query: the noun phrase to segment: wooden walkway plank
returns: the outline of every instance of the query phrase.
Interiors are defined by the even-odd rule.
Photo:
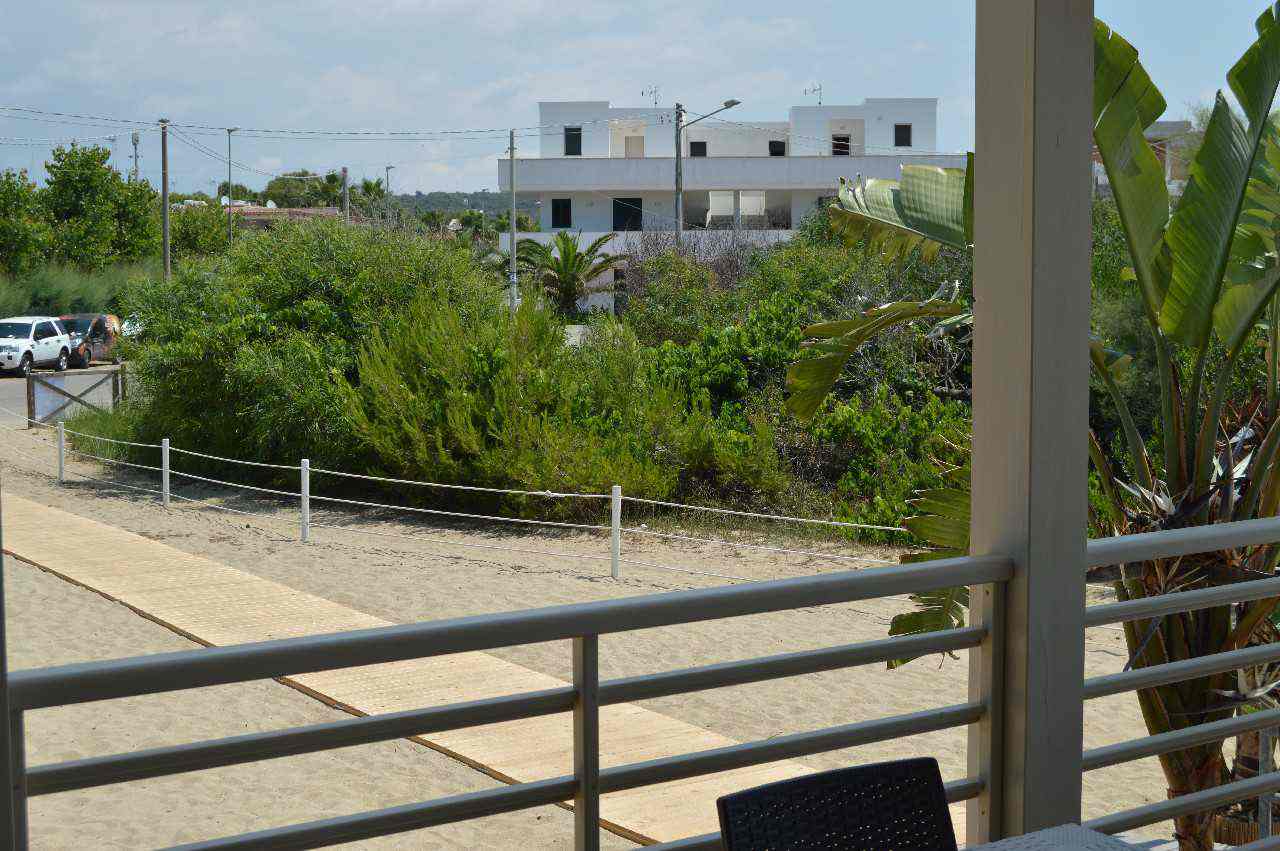
[[[147,617],[201,643],[216,646],[392,625],[387,621],[174,548],[165,543],[6,494],[3,519],[6,550],[25,561],[124,604]],[[377,714],[566,686],[564,681],[482,652],[467,652],[449,656],[298,675],[284,682],[329,704],[357,714]],[[641,842],[666,841],[718,830],[715,799],[728,792],[809,773],[813,770],[792,760],[606,795],[601,802],[602,823],[608,829]],[[418,741],[506,782],[519,782],[572,773],[572,723],[566,714],[414,737]],[[637,705],[625,704],[601,709],[601,765],[606,767],[736,744],[733,740]]]

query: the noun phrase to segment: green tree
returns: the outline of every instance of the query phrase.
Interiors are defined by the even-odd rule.
[[[320,177],[305,169],[299,169],[271,179],[262,192],[263,202],[272,201],[279,207],[300,208],[314,206],[315,200],[315,185]]]
[[[82,147],[74,143],[68,147],[56,147],[45,167],[49,178],[40,196],[53,228],[53,260],[89,270],[103,268],[112,258],[112,250],[119,237],[116,210],[120,178],[108,165],[111,150],[101,147]]]
[[[159,198],[147,181],[121,182],[116,186],[115,220],[116,231],[112,246],[113,259],[131,261],[158,255],[162,248],[162,237],[159,222]]]
[[[51,242],[51,231],[39,202],[38,189],[28,178],[26,171],[6,170],[0,174],[0,270],[12,276],[19,276],[32,271],[43,263]]]
[[[1130,359],[1091,343],[1092,371],[1109,393],[1123,427],[1116,458],[1090,432],[1090,458],[1098,487],[1091,510],[1092,528],[1105,534],[1127,534],[1264,517],[1280,514],[1279,318],[1276,290],[1280,282],[1280,132],[1268,118],[1280,83],[1280,23],[1270,8],[1257,21],[1258,38],[1226,76],[1242,115],[1219,92],[1194,157],[1185,192],[1171,215],[1163,167],[1143,135],[1166,107],[1131,45],[1100,22],[1095,25],[1094,139],[1108,174],[1133,266],[1125,274],[1147,321],[1160,389],[1159,431],[1150,450],[1116,382]],[[972,242],[972,166],[966,171],[907,166],[900,181],[870,181],[864,186],[843,185],[831,221],[845,236],[864,240],[890,257],[935,253],[944,245],[966,247]],[[1132,665],[1141,668],[1228,651],[1266,639],[1276,599],[1206,609],[1124,626]],[[792,364],[789,406],[801,416],[813,415],[857,347],[888,327],[923,318],[963,316],[961,307],[942,295],[923,302],[899,302],[867,310],[855,319],[809,327],[817,355]],[[1228,584],[1276,573],[1280,547],[1273,544],[1128,565],[1114,588],[1121,601]],[[1235,671],[1138,691],[1138,701],[1149,733],[1158,734],[1229,718],[1240,704]],[[1230,778],[1221,741],[1159,755],[1168,786],[1177,795],[1219,786]],[[929,542],[967,550],[968,493],[963,486],[921,495],[921,508],[929,514],[909,526]],[[1257,322],[1269,313],[1265,396],[1227,402],[1250,352],[1258,352]],[[963,615],[963,601],[955,594],[920,600],[921,610],[893,625],[901,633],[948,627]],[[1176,818],[1175,831],[1182,851],[1212,849],[1212,811]]]
[[[220,198],[227,197],[237,200],[256,202],[260,196],[257,192],[243,184],[234,182],[230,184],[233,191],[228,197],[228,181],[222,180],[217,187],[214,200],[220,202]]]
[[[578,302],[590,293],[612,289],[612,282],[601,283],[597,280],[607,272],[623,264],[627,257],[622,254],[605,254],[602,249],[616,234],[610,233],[603,235],[584,248],[580,245],[578,236],[561,230],[548,245],[527,239],[517,244],[517,262],[533,273],[546,296],[565,315],[576,314]]]

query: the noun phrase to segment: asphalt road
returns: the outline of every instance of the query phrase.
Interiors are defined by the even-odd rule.
[[[0,423],[9,426],[20,426],[25,423],[26,401],[26,379],[5,373],[0,375]],[[102,375],[87,375],[73,368],[63,373],[65,377],[65,388],[72,393],[81,392],[95,381],[102,378]],[[97,389],[92,398],[98,400],[100,392],[105,390],[109,401],[110,381],[104,387]],[[57,374],[49,370],[38,370],[38,374],[47,375]],[[95,364],[94,370],[108,366],[110,364]]]

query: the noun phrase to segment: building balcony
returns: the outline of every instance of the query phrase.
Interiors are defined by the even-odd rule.
[[[683,182],[686,190],[778,189],[834,190],[841,178],[863,177],[897,179],[902,164],[909,163],[955,168],[965,168],[965,154],[936,154],[924,155],[905,153],[892,155],[771,157],[761,156],[723,157],[689,157],[683,159]],[[674,157],[621,158],[613,157],[557,157],[553,158],[517,158],[515,180],[517,193],[610,190],[647,191],[670,190],[674,184]],[[508,160],[498,160],[499,188],[504,192],[511,191]]]

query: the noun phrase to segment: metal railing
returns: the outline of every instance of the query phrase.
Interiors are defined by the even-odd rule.
[[[1009,560],[995,557],[966,557],[905,566],[878,568],[315,636],[14,672],[6,678],[10,719],[0,732],[12,756],[15,847],[26,848],[28,797],[563,712],[572,712],[574,773],[414,804],[342,816],[189,845],[183,848],[245,849],[319,847],[573,800],[575,848],[599,848],[599,798],[604,794],[975,723],[990,711],[984,702],[971,702],[607,768],[600,767],[599,711],[602,706],[887,661],[908,656],[978,647],[999,637],[980,626],[600,681],[598,640],[601,635],[920,592],[958,585],[1001,585],[1013,574]],[[23,756],[25,712],[42,708],[566,639],[572,640],[573,683],[561,688],[126,753],[27,767]],[[948,784],[948,797],[958,802],[980,794],[987,779],[982,774]],[[666,848],[714,848],[720,839],[714,834],[666,844]]]
[[[1242,521],[1093,540],[1087,546],[1087,564],[1093,568],[1280,542],[1280,517]],[[1267,812],[1261,840],[1246,847],[1255,851],[1265,848],[1280,848],[1280,839],[1268,838],[1271,796],[1280,789],[1280,772],[1269,770],[1252,777],[1103,816],[1086,822],[1085,826],[1106,833],[1116,833],[1246,800],[1259,799],[1259,813]],[[1270,731],[1280,726],[1280,709],[1270,709],[1086,750],[1081,763],[1085,772],[1223,740],[1246,733]],[[1088,700],[1178,682],[1280,660],[1280,643],[1231,650],[1085,679],[1084,700]],[[1280,597],[1280,576],[1190,591],[1179,592],[1087,607],[1084,618],[1086,628],[1158,617],[1236,603]]]

